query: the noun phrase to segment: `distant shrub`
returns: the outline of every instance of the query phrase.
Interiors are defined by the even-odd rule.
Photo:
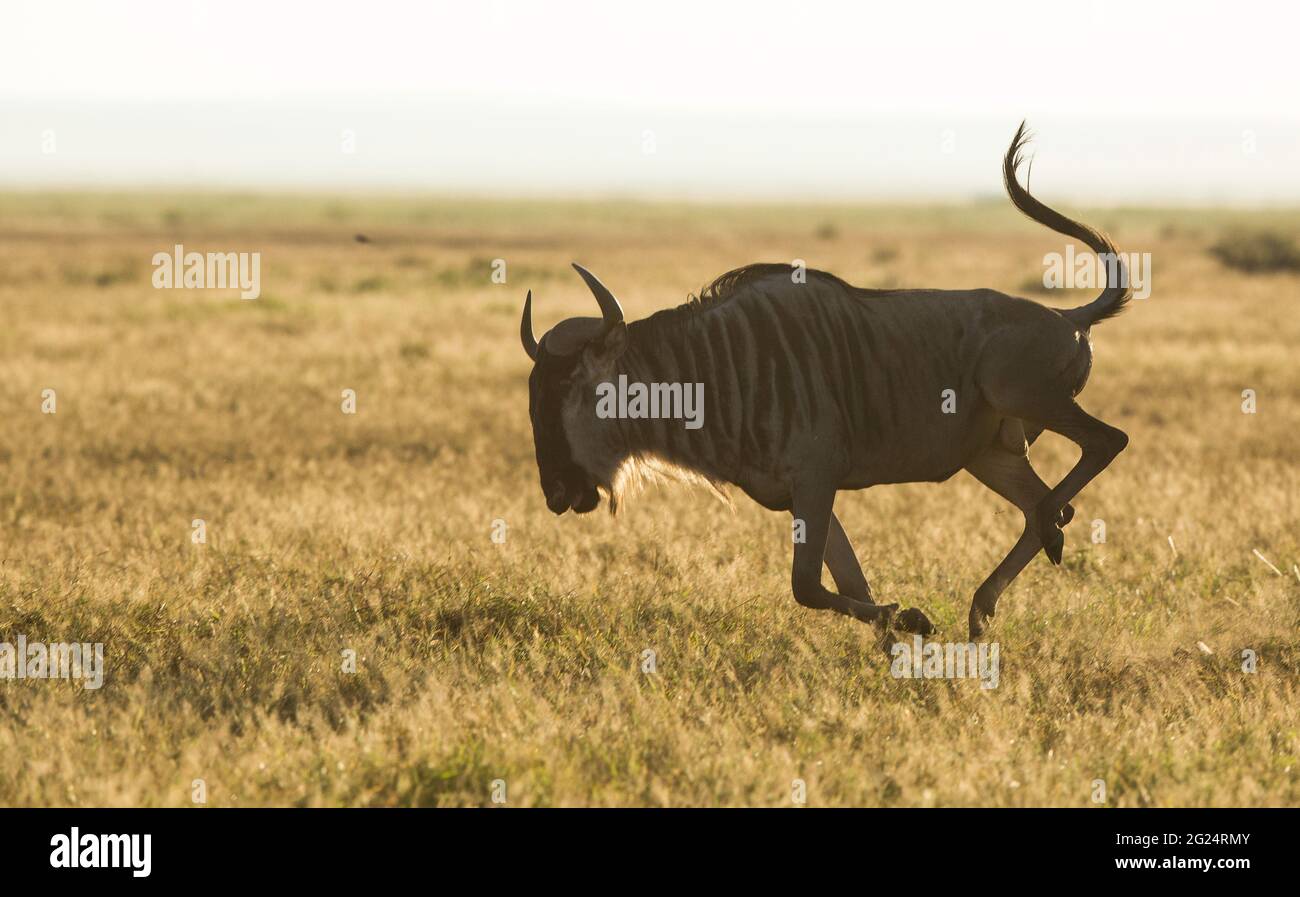
[[[78,265],[64,266],[60,270],[63,281],[68,284],[80,286],[90,284],[100,288],[108,288],[120,283],[126,283],[136,279],[140,276],[136,266],[128,262],[119,264],[115,267],[102,269],[96,271],[87,269]]]
[[[1209,252],[1227,267],[1252,274],[1300,271],[1300,251],[1292,240],[1273,232],[1231,233],[1209,248]]]
[[[1019,288],[1019,292],[1024,293],[1030,293],[1047,294],[1052,291],[1044,284],[1042,275],[1038,275],[1028,277],[1021,281]]]
[[[418,342],[402,342],[399,348],[400,357],[404,360],[409,362],[413,362],[426,359],[430,357],[430,351],[427,344]]]
[[[132,279],[135,273],[132,269],[107,270],[101,271],[94,276],[94,282],[97,287],[104,288],[112,286],[118,283],[126,282]]]
[[[358,280],[353,283],[351,288],[351,292],[356,294],[380,291],[389,287],[389,281],[385,278],[381,276],[369,276]]]

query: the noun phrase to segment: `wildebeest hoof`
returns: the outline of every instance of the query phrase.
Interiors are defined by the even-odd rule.
[[[1039,536],[1045,553],[1054,565],[1061,565],[1064,545],[1064,536],[1058,522],[1063,510],[1057,514],[1049,514],[1040,512],[1039,521]]]
[[[1064,542],[1064,536],[1060,529],[1054,526],[1049,528],[1047,533],[1044,534],[1044,551],[1053,564],[1060,565],[1062,561]]]
[[[916,608],[908,608],[899,613],[894,621],[897,628],[903,631],[924,636],[928,636],[934,633],[936,629],[923,612]]]
[[[983,635],[986,629],[986,623],[991,615],[985,612],[977,606],[972,606],[970,611],[968,620],[970,641],[976,641]]]

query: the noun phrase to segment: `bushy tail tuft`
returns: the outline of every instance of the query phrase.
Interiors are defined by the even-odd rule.
[[[1045,205],[1031,195],[1017,180],[1017,171],[1023,160],[1023,150],[1030,137],[1024,122],[1022,122],[1004,158],[1003,171],[1006,189],[1013,204],[1023,213],[1033,220],[1057,232],[1075,239],[1085,244],[1098,254],[1102,270],[1107,272],[1107,286],[1097,298],[1086,305],[1060,312],[1079,328],[1085,330],[1095,323],[1114,317],[1122,312],[1131,298],[1128,275],[1124,260],[1108,237],[1100,231],[1066,217]]]

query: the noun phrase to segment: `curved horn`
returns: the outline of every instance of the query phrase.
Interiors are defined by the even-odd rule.
[[[531,313],[531,289],[527,294],[522,316],[520,328],[521,341],[526,352],[531,360],[536,361],[538,353],[538,345],[533,332]]]
[[[572,263],[573,267],[584,280],[595,296],[602,313],[604,330],[607,331],[612,327],[624,320],[623,311],[618,301],[610,291],[592,274],[577,263]]]

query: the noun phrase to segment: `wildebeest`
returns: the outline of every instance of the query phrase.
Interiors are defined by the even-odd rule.
[[[1073,497],[1126,447],[1126,433],[1086,413],[1074,400],[1088,379],[1092,358],[1089,331],[1094,324],[1119,314],[1131,297],[1124,262],[1108,237],[1039,203],[1016,179],[1027,137],[1022,123],[1003,160],[1003,177],[1011,202],[1028,217],[1091,248],[1108,266],[1107,286],[1093,302],[1063,311],[991,290],[891,290],[855,288],[832,274],[777,264],[755,264],[724,274],[684,305],[627,324],[615,296],[584,268],[573,265],[596,297],[602,316],[565,319],[536,341],[531,320],[531,290],[524,304],[520,337],[532,361],[529,407],[542,490],[553,513],[592,511],[604,493],[615,511],[626,483],[647,467],[666,466],[716,485],[734,484],[767,509],[789,511],[804,525],[804,541],[795,540],[792,585],[797,603],[927,635],[934,629],[921,611],[876,603],[847,536],[832,510],[837,491],[890,483],[944,481],[963,468],[1022,511],[1025,529],[1009,553],[976,591],[968,614],[971,639],[981,635],[1001,593],[1040,549],[1059,565]],[[598,386],[621,378],[640,383],[703,383],[704,426],[690,430],[674,419],[597,415]],[[1080,461],[1050,489],[1029,465],[1028,447],[1044,429],[1061,434],[1081,447]],[[822,562],[829,568],[838,592],[821,585]]]

